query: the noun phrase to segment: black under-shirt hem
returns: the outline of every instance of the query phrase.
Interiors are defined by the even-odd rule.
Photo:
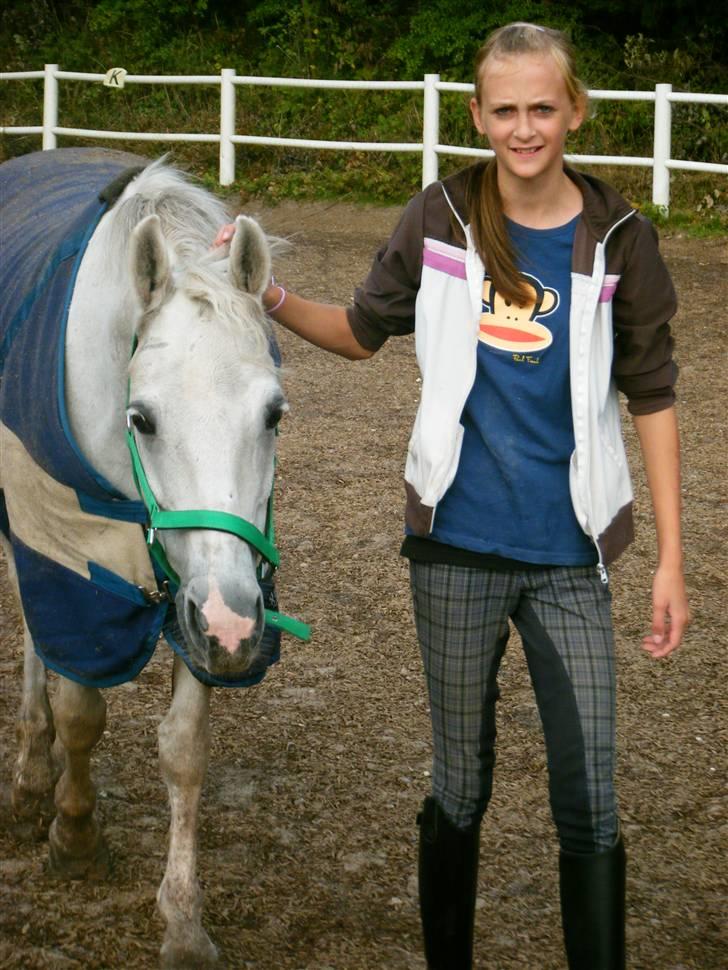
[[[503,557],[496,554],[479,552],[448,545],[426,537],[408,535],[404,538],[399,554],[412,561],[452,565],[484,569],[494,569],[506,571],[541,570],[547,569],[560,568],[560,564],[550,563],[536,563]],[[593,564],[597,563],[596,556]]]

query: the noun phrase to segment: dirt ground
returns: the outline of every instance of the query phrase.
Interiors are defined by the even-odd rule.
[[[284,333],[285,382],[291,406],[281,436],[276,510],[283,563],[278,583],[282,608],[309,621],[315,632],[310,645],[286,640],[282,662],[253,690],[215,692],[212,706],[213,750],[201,816],[200,872],[205,891],[205,925],[221,951],[221,966],[235,970],[422,970],[415,884],[416,811],[429,786],[430,742],[424,685],[410,615],[405,563],[399,558],[404,452],[419,390],[411,338],[392,341],[370,362],[352,364],[314,350]],[[645,485],[635,461],[638,539],[612,572],[618,656],[621,813],[628,850],[628,938],[631,970],[717,970],[726,966],[726,723],[721,704],[726,663],[726,327],[728,252],[725,242],[670,238],[662,244],[683,301],[676,323],[683,436],[687,577],[694,619],[681,652],[655,664],[638,647],[650,617],[649,588],[655,552]],[[0,966],[11,968],[137,969],[155,967],[162,933],[154,902],[166,855],[167,804],[156,761],[156,728],[169,700],[170,654],[162,646],[137,681],[108,692],[108,729],[94,757],[100,811],[115,861],[109,882],[58,884],[44,874],[45,843],[19,843],[9,825],[7,802],[0,804]],[[502,668],[495,795],[483,826],[475,965],[492,970],[556,970],[563,967],[556,880],[557,849],[547,803],[545,759],[538,716],[515,635]],[[287,204],[268,212],[251,205],[269,231],[291,237],[293,248],[277,268],[280,277],[309,296],[346,303],[396,218],[397,210]],[[3,580],[0,774],[6,787],[11,777],[21,669],[18,618]]]

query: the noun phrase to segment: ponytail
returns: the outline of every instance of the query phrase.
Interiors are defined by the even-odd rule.
[[[497,168],[495,160],[477,164],[473,169],[466,188],[466,201],[473,241],[498,294],[507,301],[522,306],[529,300],[529,291],[516,265],[516,254],[507,229],[497,178]]]

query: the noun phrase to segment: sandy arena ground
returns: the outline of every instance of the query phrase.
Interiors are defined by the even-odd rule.
[[[282,608],[309,621],[316,632],[310,645],[286,640],[283,659],[255,689],[214,693],[212,757],[201,816],[200,872],[206,895],[205,924],[229,970],[422,970],[415,884],[416,812],[429,784],[430,742],[424,686],[409,610],[406,565],[399,557],[404,452],[419,390],[411,338],[392,341],[370,362],[349,364],[281,334],[291,412],[283,422],[277,490],[279,542],[284,562],[277,582]],[[694,620],[681,652],[663,663],[652,662],[638,647],[650,618],[649,587],[655,552],[646,489],[635,460],[638,539],[612,572],[618,656],[621,809],[628,850],[628,935],[631,970],[717,970],[726,966],[726,722],[721,710],[726,662],[726,327],[728,251],[724,242],[669,238],[662,245],[683,301],[675,326],[681,378],[687,576]],[[169,701],[170,654],[163,646],[137,681],[108,692],[108,729],[94,756],[100,813],[114,855],[114,869],[107,883],[59,885],[44,874],[45,843],[20,843],[11,828],[7,800],[0,802],[0,966],[21,969],[139,970],[156,966],[162,926],[153,902],[164,866],[168,810],[156,763],[156,729]],[[547,803],[545,759],[538,716],[515,635],[502,668],[495,796],[483,826],[475,965],[492,970],[558,970],[563,967],[556,880],[557,850]],[[269,211],[251,205],[269,231],[291,237],[293,248],[278,268],[279,277],[308,296],[345,303],[395,221],[398,210],[287,204]],[[2,650],[0,773],[5,790],[11,778],[21,670],[19,620],[4,578],[0,587]],[[636,443],[629,424],[626,430],[633,457]]]

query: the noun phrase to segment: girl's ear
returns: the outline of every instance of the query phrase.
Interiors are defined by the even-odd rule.
[[[481,135],[485,135],[486,133],[482,118],[481,108],[477,99],[474,96],[470,101],[470,109],[473,121],[474,124],[477,130]]]
[[[582,124],[587,114],[588,102],[586,94],[580,94],[573,106],[573,115],[569,127],[569,131],[576,131]]]

